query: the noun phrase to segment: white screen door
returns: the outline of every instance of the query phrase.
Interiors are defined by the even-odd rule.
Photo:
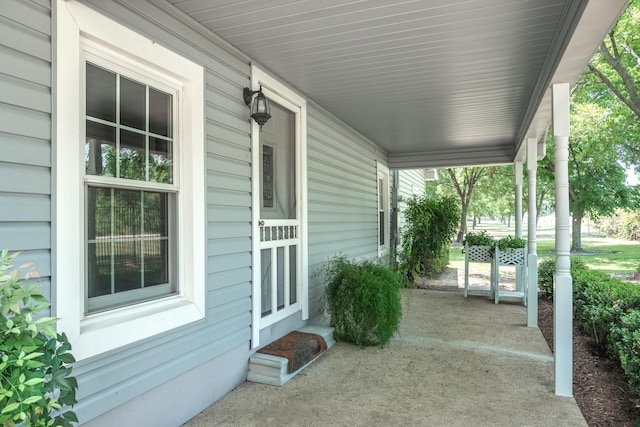
[[[270,103],[271,117],[260,131],[255,124],[252,129],[253,163],[253,216],[254,220],[253,291],[253,323],[252,348],[259,345],[259,331],[293,314],[300,312],[302,319],[306,318],[307,302],[306,286],[307,282],[305,218],[304,208],[306,191],[304,170],[306,154],[304,140],[304,102],[254,67],[252,78],[260,84]]]
[[[292,306],[299,311],[298,274],[300,270],[298,266],[300,243],[299,235],[300,223],[297,210],[296,171],[295,113],[271,101],[271,118],[259,134],[261,161],[259,165],[260,191],[260,226],[261,319],[272,317],[276,319],[283,316],[274,316],[281,312],[290,312]]]

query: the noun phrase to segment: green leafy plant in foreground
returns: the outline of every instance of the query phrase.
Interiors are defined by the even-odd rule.
[[[319,274],[327,282],[323,298],[324,310],[328,313],[337,338],[360,346],[385,345],[398,329],[402,314],[400,292],[405,280],[401,274],[383,265],[369,261],[355,262],[341,256],[332,258],[321,267]]]
[[[63,408],[76,403],[77,380],[71,376],[71,364],[76,361],[70,352],[71,347],[66,336],[56,332],[53,326],[57,319],[50,317],[38,317],[38,314],[49,307],[48,301],[39,291],[39,287],[28,280],[38,278],[37,273],[30,270],[31,265],[27,264],[14,268],[12,263],[17,253],[9,255],[7,250],[3,250],[0,259],[0,425],[5,426],[69,426],[78,421],[75,413],[71,411],[61,412]],[[28,270],[24,275],[21,281],[20,270]]]

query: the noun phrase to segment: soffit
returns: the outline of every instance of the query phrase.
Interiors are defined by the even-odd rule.
[[[403,1],[375,0],[167,0],[179,10],[229,43],[387,151],[398,167],[424,167],[427,158],[438,159],[440,164],[500,163],[513,160],[522,139],[527,132],[584,9],[585,1],[555,0],[425,0]],[[619,0],[607,6],[606,0],[596,0],[606,9],[621,8]],[[607,29],[617,13],[603,17]],[[589,57],[597,45],[597,38],[591,43]],[[409,159],[426,159],[411,166]],[[583,68],[588,58],[575,62]]]

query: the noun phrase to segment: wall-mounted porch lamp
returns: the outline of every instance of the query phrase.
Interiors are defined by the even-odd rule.
[[[261,85],[259,90],[253,91],[247,87],[244,88],[243,94],[244,100],[247,105],[251,105],[251,116],[260,127],[261,131],[263,126],[271,117],[269,103],[262,91]],[[255,94],[256,95],[252,104],[251,101]]]

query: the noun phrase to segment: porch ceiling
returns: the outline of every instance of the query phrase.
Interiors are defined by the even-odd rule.
[[[621,0],[444,0],[166,0],[184,13],[228,42],[386,150],[393,168],[448,166],[513,162],[525,137],[539,136],[549,121],[548,88],[551,81],[576,81],[595,49],[626,3]]]

